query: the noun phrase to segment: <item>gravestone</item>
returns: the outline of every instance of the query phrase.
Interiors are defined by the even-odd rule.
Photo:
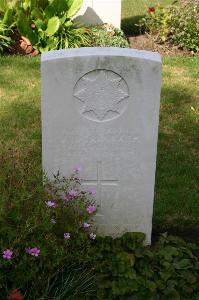
[[[54,51],[42,54],[41,70],[42,74],[42,136],[43,168],[49,177],[58,172],[66,176],[70,175],[75,166],[81,165],[84,189],[95,188],[97,192],[96,200],[99,207],[95,220],[99,234],[118,236],[128,231],[133,232],[146,232],[146,243],[150,243],[151,236],[154,190],[158,130],[161,75],[161,60],[159,54],[145,51],[115,48],[82,48],[66,50]]]
[[[121,0],[84,0],[81,8],[78,12],[74,19],[76,21],[85,24],[89,24],[93,25],[106,23],[114,25],[114,27],[119,28],[120,28],[121,22]]]

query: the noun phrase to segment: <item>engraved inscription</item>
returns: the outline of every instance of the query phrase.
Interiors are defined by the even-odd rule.
[[[75,86],[74,91],[74,96],[76,100],[77,109],[82,115],[88,119],[95,121],[100,122],[111,120],[118,117],[123,113],[126,108],[128,104],[128,98],[129,96],[128,87],[124,79],[118,74],[112,71],[103,69],[97,69],[85,74],[84,76],[79,79]]]
[[[114,187],[118,187],[118,180],[112,179],[102,179],[102,163],[103,162],[99,161],[97,163],[97,179],[90,180],[86,180],[82,181],[82,185],[85,186],[89,185],[90,186],[96,186],[97,188],[97,199],[96,199],[99,206],[98,213],[98,215],[101,215],[101,213],[100,213],[103,207],[102,194],[102,188],[105,186]]]

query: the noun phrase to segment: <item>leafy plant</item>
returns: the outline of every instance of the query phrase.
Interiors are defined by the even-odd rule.
[[[10,4],[0,6],[0,11],[2,11],[7,24],[13,21],[16,22],[17,29],[21,35],[29,39],[35,49],[39,50],[41,52],[72,47],[89,46],[89,34],[86,28],[75,25],[71,20],[73,16],[80,8],[83,0],[65,0],[61,1],[55,0],[17,0],[14,7],[9,5]]]
[[[110,237],[102,238],[98,238],[96,242],[95,249],[90,249],[96,253],[89,256],[95,268],[95,272],[97,279],[96,299],[152,299],[156,300],[163,299],[192,299],[192,297],[199,296],[199,259],[194,253],[196,249],[194,245],[185,243],[184,241],[176,237],[170,236],[163,234],[154,248],[143,246],[144,234],[140,233],[126,233],[120,238],[114,239]]]
[[[186,48],[193,51],[198,52],[199,50],[199,4],[198,0],[188,0],[184,1],[175,1],[173,5],[166,7],[157,6],[152,12],[149,8],[148,15],[141,20],[140,25],[141,27],[145,26],[146,31],[155,36],[156,41],[163,42],[168,41],[183,48]]]
[[[85,28],[79,28],[72,23],[71,18],[79,9],[82,3],[82,0],[72,0],[74,1],[65,0],[61,2],[56,0],[50,1],[46,4],[45,8],[40,6],[35,7],[33,2],[29,0],[29,4],[25,7],[18,8],[17,13],[17,26],[20,33],[25,36],[31,41],[35,48],[41,52],[71,47],[79,47],[85,45],[89,45],[88,33]]]
[[[91,32],[92,38],[91,36],[92,46],[97,47],[115,47],[128,48],[129,46],[127,40],[124,35],[124,33],[120,30],[116,28],[115,28],[111,25],[106,25],[108,24],[102,26],[98,26],[91,28]]]
[[[12,29],[5,24],[4,23],[1,19],[0,22],[0,53],[3,53],[5,49],[9,49],[10,46],[12,42],[12,40],[10,36],[10,34],[12,31]]]
[[[85,46],[90,46],[90,32],[88,29],[88,28],[83,27],[79,27],[71,22],[69,21],[66,26],[63,26],[63,27],[59,34],[58,45],[58,49],[71,48],[77,48]]]

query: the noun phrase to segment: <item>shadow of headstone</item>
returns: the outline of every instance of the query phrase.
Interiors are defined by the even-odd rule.
[[[122,19],[121,24],[121,28],[127,36],[128,35],[138,35],[143,34],[145,30],[144,27],[138,26],[139,22],[145,15],[138,15],[131,17]]]
[[[84,13],[83,15],[80,15],[74,18],[73,21],[76,22],[83,24],[87,24],[91,25],[102,24],[104,23],[101,19],[91,7],[88,7]]]

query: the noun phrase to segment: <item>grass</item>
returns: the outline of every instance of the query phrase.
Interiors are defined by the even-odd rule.
[[[199,230],[198,223],[199,219],[198,190],[198,151],[199,147],[198,138],[199,134],[198,125],[199,109],[198,105],[199,101],[199,57],[189,58],[168,58],[164,59],[159,136],[155,197],[153,227],[156,232],[169,229],[183,230],[188,229]],[[39,58],[13,57],[0,57],[0,134],[1,138],[0,151],[0,193],[1,201],[9,201],[13,205],[17,205],[18,200],[26,199],[29,201],[37,196],[36,187],[41,184],[41,148],[40,103],[40,65]]]
[[[40,118],[40,106],[39,101],[40,97],[39,84],[39,79],[40,75],[39,68],[39,59],[30,59],[26,57],[15,56],[11,57],[0,58],[0,120],[0,172],[0,195],[1,201],[16,202],[23,199],[31,199],[41,181],[42,176],[41,169],[41,141]]]
[[[157,6],[158,4],[163,5],[167,5],[171,4],[174,0],[137,0],[139,1],[133,0],[122,0],[122,22],[121,24],[122,28],[126,34],[131,35],[135,34],[139,34],[139,28],[134,24],[138,24],[139,21],[147,12],[148,7],[153,6]]]
[[[199,195],[199,191],[198,187],[199,177],[198,167],[199,155],[198,151],[199,147],[199,129],[198,125],[199,117],[199,58],[165,58],[164,61],[160,121],[158,151],[156,183],[156,193],[154,211],[154,227],[166,230],[170,228],[185,231],[192,228],[198,230],[199,212],[199,207],[198,203]]]

